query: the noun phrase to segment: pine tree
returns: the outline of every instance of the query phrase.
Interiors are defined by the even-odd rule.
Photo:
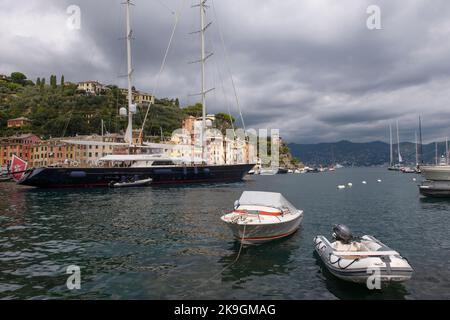
[[[38,77],[36,81],[36,86],[39,87],[41,86],[41,81],[39,77]]]
[[[62,75],[61,78],[61,86],[64,87],[64,81],[65,83],[64,75]]]
[[[57,86],[57,82],[56,75],[51,75],[50,80],[50,84],[53,89],[55,89]]]

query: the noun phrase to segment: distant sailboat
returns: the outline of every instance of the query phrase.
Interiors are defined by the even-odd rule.
[[[390,158],[388,170],[399,171],[400,169],[400,165],[398,164],[394,164],[393,155],[393,144],[392,129],[392,125],[390,124],[389,123],[390,142]],[[399,149],[399,145],[398,148],[399,161],[401,161],[401,157]],[[397,122],[397,142],[398,140],[398,120]]]
[[[401,166],[402,162],[403,162],[400,151],[400,145],[399,134],[399,130],[398,119],[396,123],[397,131],[397,142],[398,158],[398,165]]]

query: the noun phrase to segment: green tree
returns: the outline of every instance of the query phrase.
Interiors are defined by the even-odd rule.
[[[196,117],[200,117],[202,114],[202,104],[200,103],[196,103],[195,105],[187,106],[187,107],[183,109],[183,111],[186,115],[190,115]]]
[[[229,129],[230,129],[234,126],[232,126],[235,121],[234,117],[231,116],[231,115],[224,113],[217,113],[215,116],[215,124],[216,128],[220,130],[223,134],[226,134],[226,130]]]
[[[26,75],[20,72],[13,72],[10,77],[12,82],[23,85],[25,84],[25,80],[27,79]]]
[[[60,83],[61,87],[64,87],[64,81],[65,83],[64,75],[61,75],[61,82]]]
[[[51,75],[50,78],[50,85],[54,90],[57,86],[57,80],[56,75]]]
[[[41,86],[41,81],[39,77],[38,77],[36,81],[36,86],[39,87]]]

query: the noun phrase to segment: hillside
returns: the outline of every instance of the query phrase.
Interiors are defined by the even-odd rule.
[[[89,95],[76,89],[78,85],[65,82],[63,75],[58,85],[56,81],[56,76],[50,76],[51,84],[46,84],[44,78],[38,79],[35,83],[27,78],[24,74],[16,72],[6,79],[0,80],[0,136],[7,136],[19,133],[32,132],[45,138],[51,137],[73,136],[77,134],[92,134],[101,132],[101,123],[103,119],[106,130],[110,132],[122,132],[127,124],[127,118],[117,116],[119,108],[126,105],[126,98],[115,85],[109,85],[107,90],[99,95]],[[180,128],[182,121],[187,115],[198,112],[199,107],[195,105],[184,109],[179,107],[178,99],[156,99],[150,110],[144,133],[151,136],[160,136],[162,128],[164,136],[169,136],[173,130]],[[19,117],[26,117],[31,120],[31,124],[21,128],[7,128],[7,120]],[[138,107],[138,111],[134,118],[135,127],[141,127],[147,107]]]
[[[294,157],[298,158],[304,163],[310,165],[328,165],[336,163],[348,166],[363,166],[384,165],[389,162],[389,144],[379,141],[364,143],[355,143],[348,141],[340,141],[333,143],[303,144],[290,143],[289,147]],[[403,142],[400,145],[400,150],[404,163],[415,164],[415,143]],[[423,145],[423,158],[425,163],[434,163],[435,159],[435,145],[432,143]],[[445,154],[445,142],[440,142],[438,148],[438,155]],[[394,148],[394,159],[397,159],[397,146],[395,143]]]

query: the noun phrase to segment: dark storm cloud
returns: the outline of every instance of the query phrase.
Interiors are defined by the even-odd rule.
[[[212,0],[207,19],[214,22],[208,30],[207,50],[215,52],[207,66],[207,86],[217,88],[208,97],[208,111],[213,112],[231,110],[234,116],[238,115],[225,57],[219,35],[219,26],[223,33],[229,60],[247,127],[279,128],[283,137],[294,142],[313,142],[345,139],[357,141],[386,140],[388,122],[400,120],[402,140],[414,140],[418,114],[423,116],[424,137],[429,140],[450,135],[448,106],[450,97],[450,20],[450,3],[445,0],[435,0],[432,5],[426,0],[395,1],[353,0],[334,1],[330,0],[266,0],[262,1]],[[22,1],[0,0],[0,38],[4,44],[0,50],[0,73],[22,70],[32,78],[58,73],[73,81],[92,79],[125,86],[126,61],[125,40],[125,12],[120,0],[72,0]],[[152,92],[175,17],[171,11],[177,11],[184,5],[166,67],[160,78],[158,96],[179,97],[183,105],[196,102],[198,98],[189,95],[199,91],[199,65],[187,63],[199,57],[198,35],[188,33],[199,29],[198,10],[190,8],[195,0],[136,0],[132,12],[132,22],[135,40],[133,46],[134,81],[137,88]],[[74,4],[81,8],[82,18],[81,31],[70,31],[64,26],[67,18],[66,7]],[[381,7],[382,31],[366,29],[367,7],[373,3]]]

